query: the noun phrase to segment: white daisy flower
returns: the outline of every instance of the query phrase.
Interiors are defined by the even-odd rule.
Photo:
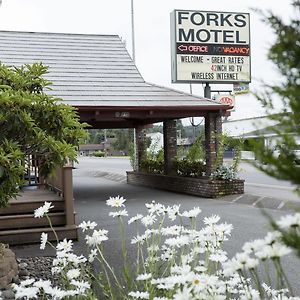
[[[125,205],[123,203],[127,200],[122,197],[118,196],[116,197],[110,197],[107,201],[106,199],[106,203],[108,206],[120,208],[121,207],[125,207]]]
[[[80,272],[79,269],[70,269],[67,273],[66,275],[69,280],[75,279],[79,277],[80,276]]]
[[[20,285],[23,287],[29,286],[30,285],[35,282],[35,279],[33,278],[29,278],[31,279],[28,279],[21,281]]]
[[[143,215],[139,214],[137,214],[137,215],[133,217],[128,220],[128,224],[130,224],[139,220],[143,218]]]
[[[156,219],[156,216],[154,215],[146,215],[148,216],[144,216],[141,220],[142,224],[146,227],[151,226],[155,223]]]
[[[92,236],[88,236],[88,235],[85,237],[87,245],[91,246],[96,246],[100,244],[104,241],[108,240],[107,234],[108,232],[109,231],[102,229],[103,230],[99,229],[101,230],[94,230]]]
[[[152,276],[152,274],[150,273],[143,273],[145,274],[141,274],[137,276],[136,280],[141,281],[147,280],[151,278]]]
[[[56,247],[57,251],[69,252],[72,251],[73,242],[72,240],[68,240],[65,238],[64,240],[58,243]]]
[[[43,288],[41,289],[47,290],[47,288],[51,287],[51,283],[50,280],[41,280],[41,279],[33,283],[34,286],[38,288]]]
[[[91,264],[95,259],[97,255],[98,251],[97,249],[92,249],[89,255],[88,260]]]
[[[213,215],[210,217],[205,217],[204,219],[204,223],[207,225],[212,225],[217,223],[218,221],[219,223],[220,217],[217,215]]]
[[[180,208],[180,205],[173,205],[171,208],[169,205],[166,209],[168,214],[168,216],[170,220],[175,221],[175,220],[177,216],[178,214],[179,216],[180,210],[179,212]]]
[[[77,288],[77,292],[80,294],[82,294],[86,292],[86,290],[90,289],[91,286],[90,283],[83,281],[78,281],[73,279],[72,281],[71,279],[71,284],[75,286]]]
[[[52,202],[45,202],[44,205],[34,210],[34,217],[36,218],[40,218],[44,217],[44,215],[48,213],[50,209],[54,207],[53,205],[52,207]]]
[[[165,206],[159,203],[155,203],[157,202],[153,201],[150,203],[146,203],[145,205],[147,208],[149,212],[149,214],[155,214],[159,215],[164,213],[166,210]]]
[[[133,291],[128,294],[128,295],[134,298],[139,299],[149,299],[149,293],[147,292],[138,292],[140,291],[133,292]]]
[[[292,251],[292,249],[281,243],[277,243],[279,242],[272,244],[272,246],[268,247],[269,253],[269,257],[272,259],[279,258],[286,255],[290,254]]]
[[[52,287],[46,292],[52,296],[51,300],[52,299],[62,299],[68,295],[68,292],[60,289],[61,288],[56,287]]]
[[[140,236],[138,235],[134,237],[131,239],[131,244],[144,243],[145,239],[146,241],[146,236],[144,235]]]
[[[128,213],[126,209],[122,209],[124,210],[115,211],[117,212],[109,212],[109,216],[112,216],[113,218],[118,217],[124,216],[128,216]]]
[[[223,263],[224,262],[227,260],[227,257],[225,253],[220,253],[216,252],[218,253],[214,253],[209,256],[209,259],[212,261]]]
[[[297,213],[293,215],[288,215],[281,217],[279,221],[276,222],[278,226],[282,229],[288,229],[293,228],[300,227],[300,213]]]
[[[194,207],[193,209],[189,211],[185,211],[182,213],[180,213],[180,216],[190,218],[195,218],[203,211],[198,207]]]
[[[96,222],[86,221],[88,222],[84,221],[81,223],[80,223],[78,227],[82,229],[83,233],[84,232],[89,229],[93,230],[97,225],[97,223]]]
[[[34,299],[38,298],[38,296],[39,288],[35,287],[27,287],[14,285],[15,294],[15,298],[18,299]]]
[[[162,235],[180,235],[184,228],[183,226],[173,225],[174,226],[166,227],[165,227],[161,229]]]
[[[185,235],[181,235],[174,238],[170,238],[165,240],[165,244],[166,244],[172,247],[180,247],[186,245],[188,245],[190,243],[190,239],[189,237]]]
[[[181,290],[179,289],[176,293],[173,298],[173,300],[188,300],[192,299],[191,289],[186,287],[182,287],[184,288]]]
[[[48,239],[48,234],[43,232],[42,232],[41,236],[41,240],[40,249],[43,250],[44,250]]]

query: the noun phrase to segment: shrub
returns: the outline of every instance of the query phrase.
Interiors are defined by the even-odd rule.
[[[141,164],[141,169],[143,172],[157,174],[163,174],[164,170],[164,161],[160,161],[155,159],[151,159],[149,158],[147,159],[142,161]]]
[[[196,178],[203,177],[203,176],[205,172],[205,164],[201,161],[190,161],[186,159],[182,159],[184,160],[176,160],[174,163],[174,168],[179,176],[192,177],[198,177]]]
[[[221,166],[216,169],[211,175],[211,178],[217,180],[228,180],[230,181],[238,178],[237,173],[234,167],[232,166],[221,165]]]
[[[100,151],[96,151],[92,153],[92,156],[99,157],[104,157],[105,156],[105,152],[98,150]]]

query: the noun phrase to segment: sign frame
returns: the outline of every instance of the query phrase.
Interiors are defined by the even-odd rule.
[[[190,84],[197,83],[227,84],[239,83],[251,83],[251,43],[250,20],[250,13],[234,12],[214,11],[192,10],[186,10],[176,9],[171,12],[171,71],[172,83],[186,83]],[[235,80],[226,80],[206,79],[208,78],[200,79],[178,79],[179,69],[178,71],[179,55],[181,55],[177,53],[177,34],[178,26],[176,17],[178,12],[193,13],[201,13],[208,14],[206,13],[217,14],[247,15],[247,21],[245,26],[247,31],[249,43],[245,46],[249,46],[249,61],[248,68],[246,74],[249,75],[249,79],[243,80],[239,79]],[[202,42],[201,45],[213,45],[217,46],[221,43],[210,43]],[[221,55],[215,54],[217,56],[229,57],[230,55],[226,54]],[[198,56],[204,56],[208,54],[198,54]],[[231,55],[237,57],[241,57],[243,55]],[[200,44],[194,42],[190,42],[190,44]],[[205,25],[205,28],[209,28],[209,25]],[[195,65],[202,65],[197,63],[192,64]],[[241,46],[241,44],[236,44],[237,46]],[[192,56],[191,54],[188,55]],[[197,54],[194,55],[197,56]]]

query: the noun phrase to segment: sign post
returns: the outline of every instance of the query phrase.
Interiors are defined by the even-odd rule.
[[[194,83],[198,82],[211,83],[235,83],[242,82],[247,83],[251,81],[250,58],[250,18],[248,13],[220,12],[176,10],[171,13],[171,34],[172,56],[172,83]],[[209,94],[209,85],[206,85],[206,93]]]

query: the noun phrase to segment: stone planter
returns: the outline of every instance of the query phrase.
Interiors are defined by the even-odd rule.
[[[14,252],[7,248],[3,249],[3,256],[1,251],[0,256],[0,289],[5,289],[12,281],[12,279],[18,275],[18,265],[15,256]]]
[[[227,195],[238,194],[244,194],[244,180],[234,180],[230,181],[224,180],[214,180],[207,178],[192,178],[188,177],[172,176],[156,174],[151,174],[140,172],[127,172],[127,183],[129,184],[146,186],[154,188],[177,192],[194,195],[206,198],[215,198]]]

